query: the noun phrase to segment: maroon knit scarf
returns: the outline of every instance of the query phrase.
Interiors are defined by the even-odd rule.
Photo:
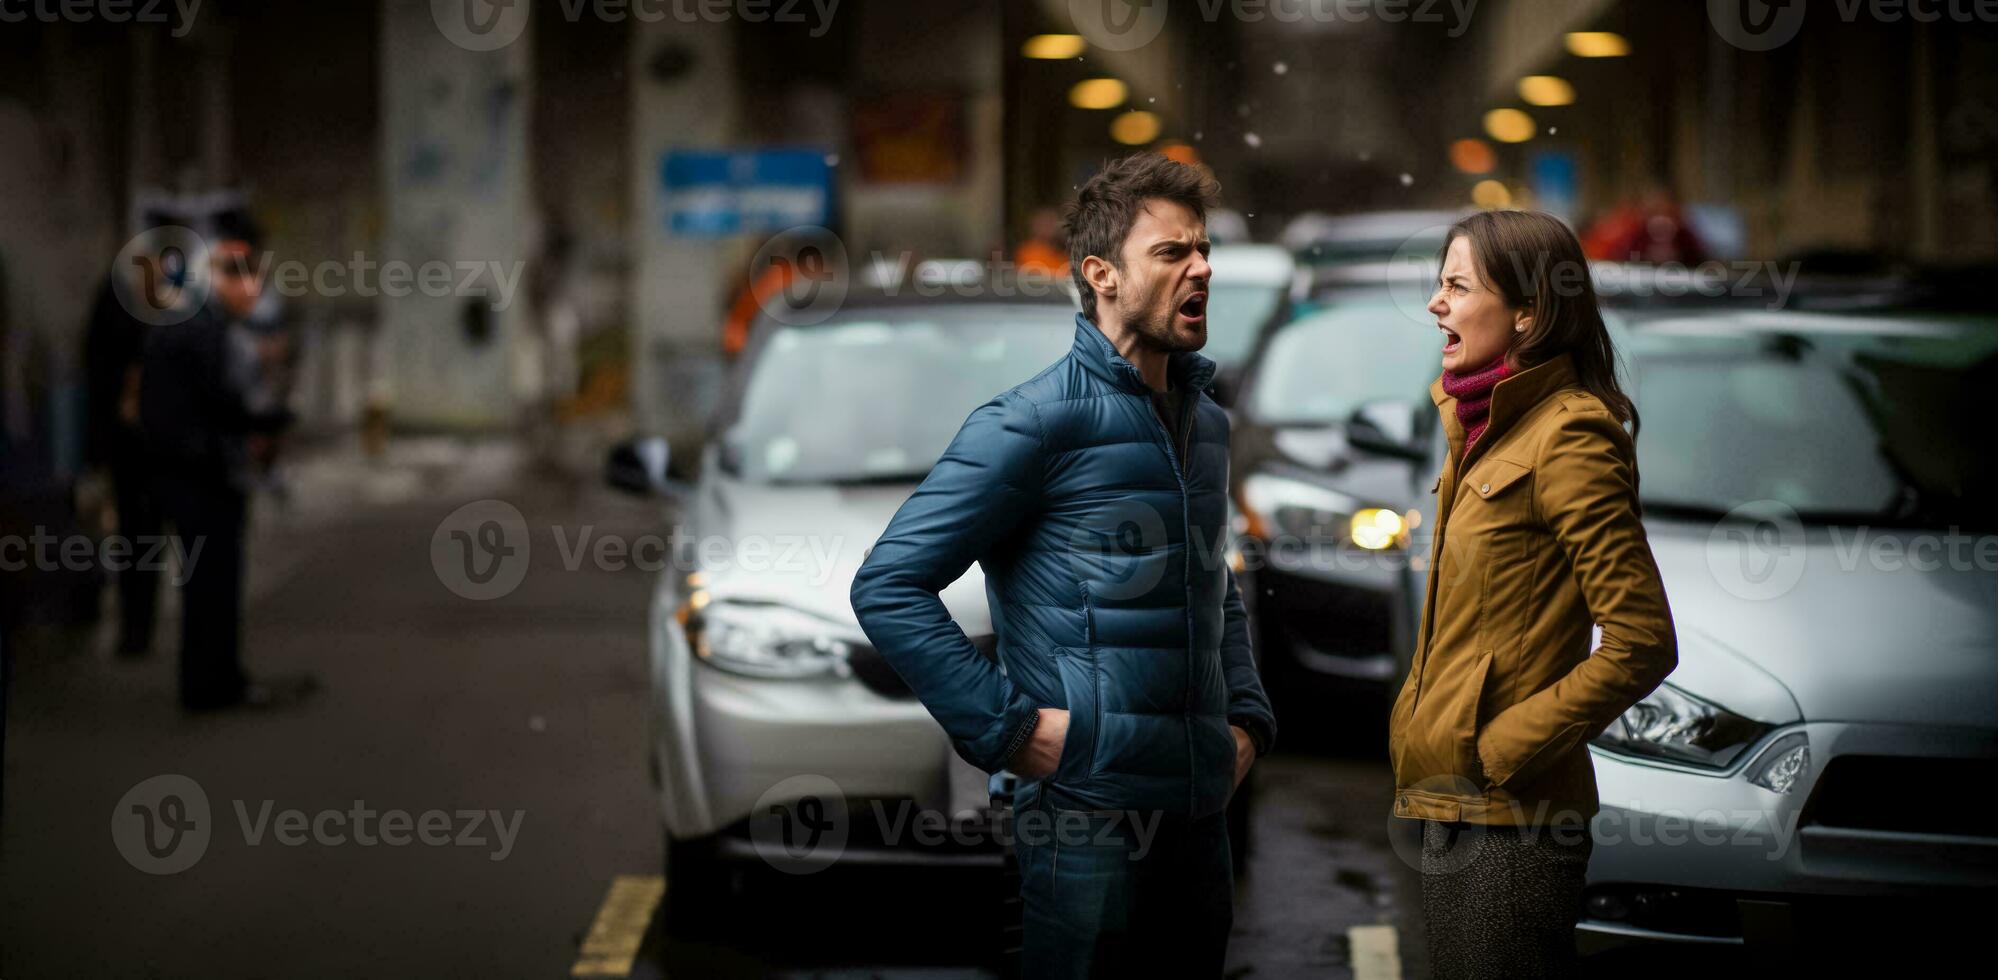
[[[1441,383],[1445,393],[1456,400],[1456,414],[1466,433],[1465,454],[1487,428],[1492,394],[1497,383],[1511,373],[1506,357],[1502,354],[1489,365],[1472,373],[1460,375],[1446,370],[1443,374]]]

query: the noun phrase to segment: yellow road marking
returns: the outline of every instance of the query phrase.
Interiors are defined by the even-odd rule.
[[[1347,931],[1352,969],[1355,980],[1399,980],[1401,973],[1396,929],[1391,925],[1350,926]]]
[[[627,977],[666,888],[665,877],[658,875],[620,875],[613,880],[571,971],[571,977]]]

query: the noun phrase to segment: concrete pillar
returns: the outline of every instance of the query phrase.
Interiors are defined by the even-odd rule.
[[[505,27],[515,35],[509,41],[491,34],[448,36],[428,3],[417,0],[384,0],[381,44],[383,230],[379,274],[365,280],[381,287],[377,302],[380,326],[391,353],[387,399],[395,423],[426,428],[486,428],[512,423],[521,393],[515,389],[515,357],[527,327],[524,283],[530,223],[528,135],[532,54],[529,17]],[[442,290],[405,280],[392,296],[389,262],[417,271],[449,269],[450,285]]]
[[[632,341],[632,407],[639,430],[671,437],[677,452],[691,449],[720,386],[720,331],[725,309],[722,290],[739,276],[729,257],[750,254],[713,239],[678,237],[669,233],[662,180],[662,162],[670,149],[732,146],[739,137],[732,24],[721,20],[665,18],[633,22],[628,73],[631,89],[632,268],[629,280]]]

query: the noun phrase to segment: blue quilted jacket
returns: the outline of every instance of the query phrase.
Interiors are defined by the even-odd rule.
[[[1059,765],[1048,780],[1083,806],[1207,815],[1223,808],[1231,791],[1235,749],[1230,719],[1268,741],[1276,727],[1253,660],[1244,606],[1223,550],[1227,525],[1228,421],[1222,409],[1203,393],[1215,364],[1197,353],[1174,354],[1168,371],[1192,420],[1184,457],[1157,418],[1141,376],[1090,321],[1078,315],[1073,350],[1054,365],[975,410],[920,487],[900,509],[857,574],[850,599],[866,635],[939,721],[962,758],[988,771],[1000,770],[1029,733],[1038,707],[1066,708],[1071,720]],[[982,566],[998,640],[996,663],[976,651],[937,596],[975,561]]]

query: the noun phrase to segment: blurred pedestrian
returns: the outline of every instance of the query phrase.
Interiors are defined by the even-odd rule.
[[[1676,643],[1667,600],[1638,512],[1634,406],[1616,381],[1615,358],[1578,240],[1558,218],[1538,212],[1494,211],[1463,218],[1448,232],[1438,287],[1428,307],[1443,335],[1442,376],[1431,388],[1451,448],[1438,485],[1437,523],[1417,652],[1390,719],[1390,756],[1396,775],[1395,816],[1420,821],[1423,907],[1432,968],[1438,978],[1566,977],[1577,973],[1574,936],[1599,802],[1588,742],[1661,683],[1676,665]],[[1601,642],[1591,653],[1591,629],[1600,626]]]
[[[1069,274],[1069,258],[1063,237],[1061,214],[1053,208],[1039,208],[1034,211],[1029,221],[1029,237],[1015,249],[1014,264],[1019,271],[1066,278]]]
[[[1582,235],[1583,248],[1589,258],[1608,261],[1656,264],[1670,262],[1694,266],[1707,260],[1708,250],[1688,223],[1675,196],[1662,187],[1652,187],[1639,198],[1627,201],[1600,215]]]
[[[280,704],[297,698],[316,686],[310,677],[253,683],[242,666],[241,623],[246,524],[252,469],[252,436],[268,436],[282,427],[282,411],[272,409],[260,370],[258,346],[244,324],[254,315],[262,291],[256,252],[261,238],[245,215],[219,218],[209,250],[210,298],[189,320],[151,329],[144,344],[139,384],[139,413],[161,512],[180,541],[182,610],[179,697],[188,711]]]
[[[1203,218],[1217,191],[1209,177],[1155,153],[1114,162],[1082,188],[1068,220],[1070,252],[1082,302],[1071,352],[1045,372],[979,407],[890,524],[855,577],[851,601],[865,633],[943,726],[961,757],[989,772],[1008,768],[1022,780],[1013,804],[1024,924],[1022,975],[1035,978],[1106,976],[1220,977],[1232,922],[1233,865],[1225,810],[1251,765],[1270,745],[1276,727],[1252,654],[1244,603],[1225,559],[1228,419],[1206,392],[1216,365],[1196,352],[1206,343],[1207,243]],[[975,650],[938,596],[975,561],[982,566],[1000,641],[996,663]]]
[[[168,257],[141,250],[132,264],[110,269],[98,293],[85,331],[87,465],[108,473],[117,523],[116,534],[143,552],[146,543],[159,538],[162,527],[139,418],[138,403],[141,357],[149,322],[170,310],[182,271],[168,267]],[[133,561],[116,571],[121,626],[116,648],[118,655],[136,659],[149,654],[162,569],[156,562]],[[147,210],[138,230],[141,235],[184,224],[184,220],[161,210]]]

